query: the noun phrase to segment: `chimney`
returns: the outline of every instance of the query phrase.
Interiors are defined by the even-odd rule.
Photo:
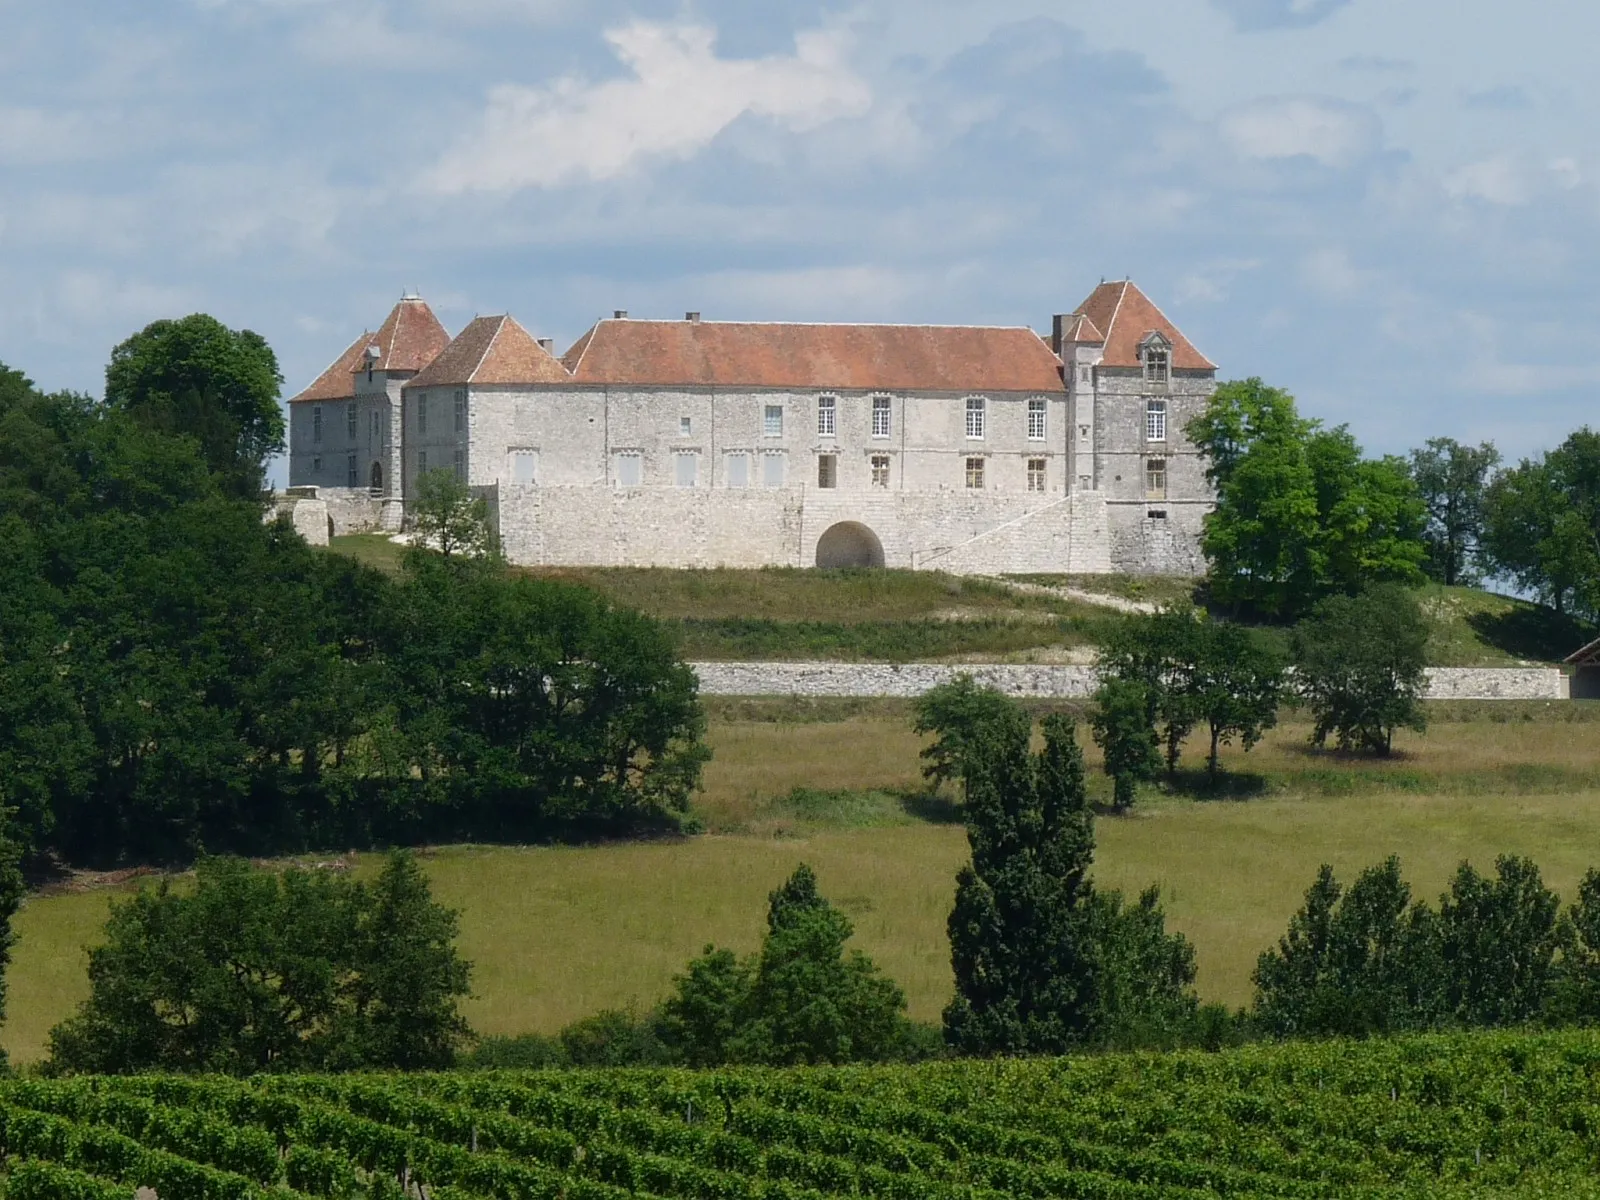
[[[538,345],[547,352],[553,353],[554,343],[552,338],[546,337],[537,338]]]
[[[1059,356],[1062,352],[1067,329],[1073,319],[1073,314],[1054,314],[1052,320],[1052,330],[1051,347]]]
[[[614,319],[621,320],[628,318],[628,310],[619,309],[614,311]]]
[[[685,313],[685,321],[692,323],[698,323],[702,317],[700,311],[689,311]]]

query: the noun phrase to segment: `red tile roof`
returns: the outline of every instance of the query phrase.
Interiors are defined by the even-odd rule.
[[[371,363],[372,369],[382,371],[418,372],[428,365],[450,342],[450,336],[426,303],[418,297],[408,296],[399,301],[370,342],[378,349],[379,357]],[[364,357],[354,370],[365,370],[368,364]]]
[[[1137,368],[1141,365],[1137,349],[1149,333],[1160,332],[1172,345],[1172,368],[1177,369],[1214,370],[1216,365],[1203,356],[1131,280],[1112,283],[1102,283],[1077,310],[1077,314],[1089,318],[1104,334],[1105,348],[1100,366]]]
[[[330,401],[354,398],[354,383],[353,374],[362,362],[363,351],[372,341],[372,334],[364,332],[307,388],[290,399],[290,403],[305,401]]]
[[[507,315],[476,318],[417,375],[408,382],[407,387],[478,384],[571,383],[571,376],[562,364],[517,322]]]
[[[1028,328],[665,321],[620,319],[599,321],[562,359],[577,382],[592,384],[935,391],[1050,391],[1062,389],[1060,361],[1044,340]]]
[[[1105,342],[1105,336],[1089,317],[1080,313],[1075,315],[1063,334],[1063,342],[1068,344],[1076,343],[1099,344]]]

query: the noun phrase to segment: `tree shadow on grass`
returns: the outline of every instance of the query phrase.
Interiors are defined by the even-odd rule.
[[[1499,613],[1477,612],[1466,616],[1466,622],[1484,643],[1516,658],[1557,663],[1595,637],[1595,627],[1569,615],[1559,614],[1546,607],[1517,605]]]
[[[1203,768],[1180,768],[1177,772],[1161,775],[1159,782],[1165,794],[1197,800],[1245,800],[1259,798],[1266,795],[1271,789],[1266,775],[1253,772],[1221,772],[1214,778]]]
[[[932,824],[963,824],[961,807],[954,797],[943,792],[927,791],[911,791],[900,794],[901,807],[908,816]]]

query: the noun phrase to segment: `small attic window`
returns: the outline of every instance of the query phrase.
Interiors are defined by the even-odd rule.
[[[1153,333],[1141,344],[1140,355],[1144,370],[1144,376],[1147,383],[1158,386],[1164,387],[1170,382],[1171,346],[1159,333]]]

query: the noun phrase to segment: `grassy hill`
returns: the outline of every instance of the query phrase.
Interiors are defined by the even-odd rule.
[[[322,1077],[272,1074],[251,1079],[132,1077],[0,1082],[9,1164],[6,1197],[128,1198],[138,1183],[181,1196],[299,1195],[400,1195],[396,1174],[447,1200],[497,1196],[778,1200],[858,1195],[963,1200],[1040,1196],[1164,1200],[1207,1197],[1593,1197],[1600,1194],[1592,1169],[1600,1146],[1592,1100],[1600,1037],[1585,1032],[1556,1035],[1469,1035],[1368,1042],[1256,1046],[1226,1052],[928,1064],[914,1067],[472,1073]]]
[[[1067,662],[1088,660],[1116,610],[1091,601],[1094,596],[1148,603],[1181,602],[1195,597],[1195,580],[1175,577],[1095,576],[1026,576],[1001,580],[899,570],[572,568],[539,572],[591,586],[617,602],[651,613],[677,627],[685,656],[698,660],[984,661]],[[1429,653],[1437,666],[1498,666],[1557,662],[1596,634],[1591,626],[1531,602],[1475,589],[1427,585],[1419,595],[1434,624]],[[333,548],[383,569],[397,570],[401,549],[382,535],[354,535],[334,539]]]

